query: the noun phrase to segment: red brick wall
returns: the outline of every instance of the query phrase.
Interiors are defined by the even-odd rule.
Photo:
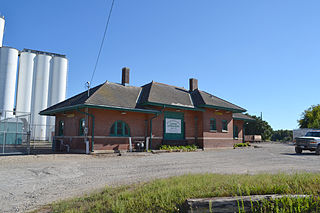
[[[85,145],[84,138],[83,136],[79,136],[79,133],[80,119],[85,118],[85,115],[82,114],[76,111],[71,111],[67,113],[60,113],[56,115],[55,132],[57,139],[63,140],[64,144],[68,144],[69,145],[71,150],[77,150],[85,151]],[[60,137],[58,136],[59,130],[59,125],[60,121],[64,121],[64,137]],[[66,137],[69,136],[74,136],[72,137],[74,138]],[[76,137],[75,139],[74,137],[75,135]]]
[[[195,137],[201,137],[202,135],[202,121],[201,123],[202,117],[202,112],[196,111],[186,110],[182,110],[170,109],[166,108],[165,111],[177,112],[184,113],[185,131],[185,138],[189,145],[190,144],[195,144]],[[153,136],[152,143],[154,148],[158,148],[161,144],[161,142],[163,138],[163,130],[164,112],[157,117],[153,119],[152,124],[152,138]],[[198,125],[197,131],[195,127],[196,119],[197,121],[197,127]]]
[[[125,112],[109,110],[101,109],[89,109],[89,113],[95,115],[94,140],[94,150],[125,150],[129,148],[129,142],[128,137],[115,137],[107,138],[104,136],[110,136],[110,129],[114,122],[120,120],[125,122],[128,124],[130,131],[130,135],[134,144],[137,141],[143,141],[146,136],[146,129],[147,127],[145,122],[148,118],[148,114],[133,112]],[[85,118],[86,115],[73,111],[67,115],[61,114],[57,114],[56,125],[56,133],[58,133],[59,124],[60,120],[64,120],[65,124],[64,134],[65,142],[70,145],[71,149],[81,150],[85,149],[84,137],[79,137],[79,131],[80,119]],[[92,120],[88,115],[89,121],[89,130],[88,134],[90,142],[90,148],[91,150]],[[76,136],[80,138],[73,138],[71,142],[68,138],[68,136]],[[85,111],[82,108],[81,111]]]
[[[240,120],[234,120],[234,126],[235,124],[238,128],[239,133],[238,136],[238,140],[239,142],[237,143],[243,142],[243,131],[244,121]]]
[[[90,109],[90,113],[95,114],[95,135],[98,137],[95,137],[95,147],[94,145],[95,150],[118,150],[129,149],[129,139],[126,137],[102,138],[99,138],[99,136],[111,136],[110,133],[111,126],[117,121],[120,120],[128,124],[130,131],[130,135],[132,138],[132,142],[135,143],[135,141],[143,141],[146,136],[148,126],[147,125],[146,120],[148,120],[148,115],[143,113],[133,112],[125,112],[108,110],[100,109]]]
[[[234,143],[233,134],[233,124],[232,113],[224,110],[206,109],[206,110],[203,114],[203,147],[204,149],[221,147],[232,147],[235,142]],[[217,130],[215,131],[210,131],[210,119],[213,118],[216,120],[216,126]],[[228,124],[228,131],[226,132],[225,133],[222,129],[222,120],[226,120]]]
[[[188,144],[195,144],[202,148],[232,147],[234,143],[242,142],[243,122],[241,121],[233,121],[231,112],[221,110],[217,111],[213,109],[207,109],[203,112],[199,111],[183,110],[170,109],[166,108],[165,111],[178,111],[184,113],[185,129],[185,138]],[[129,144],[128,137],[110,137],[110,129],[114,122],[120,120],[126,122],[130,129],[130,134],[133,143],[140,141],[144,141],[146,137],[150,137],[150,119],[156,115],[152,114],[148,114],[136,112],[124,112],[112,110],[100,109],[89,109],[89,113],[94,114],[95,118],[94,139],[94,150],[125,150],[129,149]],[[65,122],[64,135],[63,139],[64,143],[68,144],[72,150],[85,150],[84,136],[79,136],[79,131],[80,119],[85,118],[85,115],[77,111],[72,111],[65,114],[61,113],[56,115],[56,135],[59,131],[59,123],[61,119]],[[163,137],[163,128],[164,112],[152,120],[152,148],[158,148],[161,144]],[[233,124],[237,125],[239,130],[239,140],[233,140]],[[215,132],[210,131],[210,118],[215,118],[216,120],[217,131]],[[89,115],[89,132],[90,148],[91,150],[92,121],[91,117]],[[222,132],[222,120],[228,120],[228,132]],[[67,136],[73,136],[72,140]],[[81,111],[85,111],[83,108]]]

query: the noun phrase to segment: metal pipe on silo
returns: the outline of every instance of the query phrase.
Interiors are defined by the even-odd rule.
[[[46,130],[47,120],[46,116],[40,116],[39,113],[42,110],[46,109],[48,106],[48,100],[49,78],[50,73],[51,61],[52,57],[50,55],[42,54],[38,54],[35,59],[35,63],[33,91],[31,107],[32,132],[33,140],[47,140]]]
[[[16,49],[8,47],[0,47],[0,104],[1,118],[12,117],[13,117],[14,101],[15,94],[16,74],[18,62],[18,57],[19,51]]]
[[[0,47],[2,47],[3,43],[4,28],[5,24],[5,20],[3,16],[0,16]]]
[[[19,64],[18,79],[17,84],[16,105],[16,115],[24,114],[29,113],[31,112],[31,108],[32,90],[33,80],[34,66],[36,54],[34,53],[21,51],[23,52],[20,53]]]

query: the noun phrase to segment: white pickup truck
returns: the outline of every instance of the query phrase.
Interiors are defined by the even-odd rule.
[[[297,154],[301,154],[303,150],[315,151],[317,155],[320,155],[320,131],[309,131],[305,136],[301,137],[297,137],[295,140],[295,151]]]

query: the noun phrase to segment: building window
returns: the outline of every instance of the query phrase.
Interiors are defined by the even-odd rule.
[[[217,130],[216,127],[216,120],[213,118],[211,118],[210,121],[210,131],[216,131]]]
[[[60,121],[59,123],[59,127],[58,136],[63,136],[64,134],[64,121]]]
[[[222,130],[223,132],[227,132],[228,130],[228,124],[227,120],[222,120]]]
[[[110,135],[113,136],[130,136],[130,132],[129,127],[125,122],[121,121],[116,121],[111,127],[110,131]]]
[[[85,120],[83,117],[81,120],[80,118],[79,129],[79,134],[80,136],[84,136],[85,130],[84,132],[85,128],[85,124],[86,126],[85,121]]]
[[[238,126],[234,125],[234,137],[233,135],[234,139],[238,139],[239,129],[238,131]]]

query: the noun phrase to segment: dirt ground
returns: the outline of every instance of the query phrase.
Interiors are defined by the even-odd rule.
[[[126,155],[122,156],[108,155],[86,155],[64,154],[20,156],[0,156],[0,212],[23,212],[34,209],[40,206],[51,202],[76,196],[91,192],[103,188],[105,185],[112,186],[123,184],[127,184],[189,173],[246,173],[251,174],[265,172],[297,172],[301,171],[316,172],[320,172],[320,165],[318,162],[320,157],[310,152],[306,152],[301,155],[295,155],[293,145],[275,143],[260,143],[258,148],[232,149],[222,149],[202,152],[180,153],[168,153],[156,154],[148,153],[137,155]]]

